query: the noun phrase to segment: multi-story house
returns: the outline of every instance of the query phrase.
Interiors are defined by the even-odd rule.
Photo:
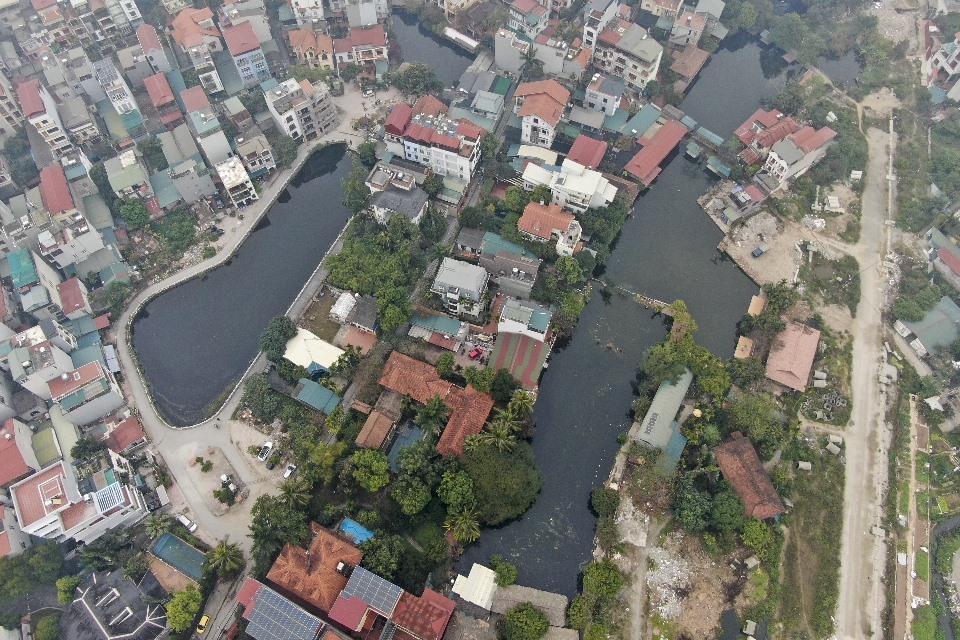
[[[227,28],[223,32],[224,39],[240,77],[246,87],[251,87],[256,85],[270,77],[267,61],[251,22],[244,22]]]
[[[596,43],[600,32],[621,10],[622,5],[616,0],[600,0],[596,2],[588,2],[585,11],[583,33],[583,45],[593,51],[596,47]],[[629,17],[629,7],[624,7],[622,11],[624,17]]]
[[[257,192],[246,170],[241,162],[235,158],[231,158],[215,166],[226,194],[237,209],[241,209],[259,199]]]
[[[579,46],[577,41],[569,43],[557,38],[553,27],[549,27],[533,40],[508,28],[499,29],[494,40],[495,62],[500,69],[513,73],[520,73],[531,54],[542,63],[544,74],[579,80],[591,63],[592,53],[587,47]]]
[[[388,0],[344,0],[343,7],[350,27],[367,27],[375,24],[384,22],[389,17],[391,8]]]
[[[105,58],[94,63],[94,72],[97,79],[110,102],[123,121],[129,132],[143,125],[143,119],[132,92],[110,59]]]
[[[305,65],[314,68],[335,70],[333,40],[328,35],[317,33],[309,29],[300,29],[287,32],[291,51],[299,64]]]
[[[943,43],[930,60],[931,68],[936,71],[938,70],[946,74],[948,78],[952,77],[960,72],[960,32],[954,35],[953,40],[949,40]]]
[[[836,135],[835,131],[826,126],[818,130],[807,125],[774,145],[767,156],[762,173],[757,176],[760,184],[772,191],[781,186],[788,180],[802,175],[825,155],[828,146]]]
[[[686,11],[675,22],[669,38],[670,44],[680,47],[691,45],[697,45],[705,30],[707,21],[705,16]]]
[[[137,198],[146,199],[152,196],[152,189],[145,169],[134,149],[130,149],[119,155],[105,161],[104,166],[109,183],[117,198],[124,199]]]
[[[300,29],[311,31],[325,22],[325,17],[324,4],[322,0],[287,0],[296,21],[297,25]]]
[[[193,87],[181,93],[181,99],[187,112],[187,124],[194,138],[209,166],[213,166],[229,158],[232,152],[230,144],[222,130],[220,122],[209,101],[202,87]]]
[[[513,333],[528,336],[540,342],[545,341],[553,315],[551,310],[533,302],[509,299],[504,304],[498,322],[498,333]]]
[[[276,168],[276,164],[271,147],[265,135],[257,129],[253,128],[236,138],[236,154],[241,159],[251,178],[256,178],[265,175]]]
[[[485,306],[484,299],[489,279],[489,275],[484,268],[465,262],[445,257],[441,263],[436,276],[431,287],[431,291],[441,297],[447,311],[452,314],[469,316],[475,319],[481,315]]]
[[[149,24],[143,24],[138,27],[136,32],[139,44],[144,55],[155,73],[170,73],[172,69],[168,58],[155,28]]]
[[[54,219],[54,223],[50,229],[41,232],[38,237],[40,254],[63,269],[88,258],[96,252],[105,247],[102,237],[99,232],[91,227],[76,206],[62,166],[51,165],[44,168],[40,173],[40,193],[45,207]]]
[[[169,172],[174,185],[186,204],[193,204],[203,198],[215,195],[217,191],[212,179],[210,170],[202,161],[198,162],[192,158],[188,158],[170,167]]]
[[[570,100],[571,93],[554,79],[522,83],[517,88],[514,95],[514,112],[520,116],[522,125],[521,132],[521,139],[524,143],[547,148],[551,147],[554,140],[556,129]]]
[[[599,73],[594,75],[586,89],[583,107],[602,112],[606,115],[613,116],[620,105],[625,91],[625,84],[623,79]]]
[[[480,159],[480,140],[483,132],[479,127],[465,120],[456,121],[434,110],[425,113],[422,108],[416,108],[402,103],[393,107],[385,123],[385,142],[388,150],[409,161],[425,166],[438,175],[455,177],[469,183],[472,179]],[[422,100],[416,104],[422,105]]]
[[[14,90],[6,76],[0,73],[0,135],[7,136],[12,136],[22,127],[23,114],[17,101]]]
[[[47,383],[69,373],[75,368],[72,360],[68,354],[58,347],[48,342],[44,342],[28,347],[14,347],[10,352],[7,358],[7,366],[14,381],[44,400],[50,401],[52,397]]]
[[[61,302],[63,314],[66,318],[71,320],[79,318],[85,315],[92,315],[93,311],[89,301],[88,289],[79,277],[74,277],[61,283],[58,287],[58,291]]]
[[[676,20],[683,6],[682,0],[641,0],[640,9],[657,17],[664,17],[672,21]]]
[[[210,93],[215,93],[223,90],[223,84],[213,61],[213,54],[223,51],[221,33],[214,23],[212,11],[208,8],[198,9],[188,8],[181,11],[173,21],[171,36],[184,53],[188,56],[192,65],[196,71],[202,88]]]
[[[59,115],[54,99],[42,84],[37,80],[31,80],[20,85],[17,89],[17,94],[23,116],[37,131],[56,156],[62,156],[69,152],[73,147]]]
[[[294,78],[290,78],[264,93],[265,101],[279,131],[298,141],[315,139],[335,129],[338,123],[338,115],[329,93],[323,84],[312,84],[306,80],[298,82]]]
[[[184,118],[171,87],[164,73],[158,73],[145,79],[144,84],[151,102],[158,113],[162,124],[170,131],[183,123]]]
[[[663,47],[641,26],[618,17],[613,19],[598,33],[594,55],[594,64],[601,72],[608,73],[625,80],[627,86],[636,91],[642,91],[649,81],[656,79],[663,53]]]
[[[85,100],[80,95],[61,102],[58,108],[64,127],[75,142],[81,144],[95,140],[100,137],[101,133],[97,124]]]
[[[132,475],[131,468],[124,458],[106,449],[97,460],[89,459],[77,462],[60,460],[12,486],[10,492],[19,527],[23,533],[59,542],[71,539],[84,543],[92,542],[111,529],[131,525],[146,516],[147,510],[143,495],[123,481],[124,476]]]
[[[124,405],[123,394],[113,377],[99,361],[93,361],[50,381],[48,385],[52,402],[60,406],[61,412],[72,423],[77,426],[84,426],[109,415]]]
[[[0,431],[0,488],[6,490],[12,485],[36,473],[40,468],[37,458],[32,445],[32,431],[28,426],[12,417],[5,418]]]
[[[522,174],[524,188],[530,192],[539,186],[548,186],[552,195],[552,202],[576,213],[584,213],[587,209],[607,207],[617,195],[617,188],[604,177],[602,173],[589,169],[567,158],[560,167],[546,165],[542,166],[532,162],[528,163]]]
[[[573,215],[563,211],[559,205],[554,204],[548,205],[535,202],[531,202],[526,206],[518,224],[518,228],[522,235],[534,241],[541,242],[548,242],[555,239],[557,253],[561,256],[572,256],[580,247],[582,228]]]
[[[549,19],[549,9],[535,0],[512,0],[509,11],[509,28],[531,39],[535,39],[547,26]]]
[[[338,70],[347,64],[356,64],[361,66],[366,73],[380,77],[388,70],[389,55],[386,31],[383,26],[378,24],[369,28],[351,28],[348,38],[334,39],[334,52]]]
[[[189,0],[161,0],[162,5],[171,16],[175,15],[187,8],[192,4]]]

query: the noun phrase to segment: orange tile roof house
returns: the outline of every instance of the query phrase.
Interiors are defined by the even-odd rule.
[[[15,419],[11,418],[5,421],[0,429],[0,488],[5,489],[35,472],[40,468],[32,446],[32,433],[27,426]]]
[[[328,613],[347,584],[349,571],[360,564],[364,554],[354,545],[315,523],[311,523],[312,539],[307,549],[287,544],[284,548],[266,576],[266,581],[284,595],[314,611]]]
[[[520,116],[522,122],[521,139],[523,143],[549,148],[553,143],[556,129],[571,98],[570,92],[557,81],[552,79],[519,84],[514,96],[514,112]]]
[[[325,34],[320,34],[308,29],[299,29],[288,32],[288,37],[291,49],[298,62],[314,68],[325,69],[334,69],[334,48],[332,38]]]
[[[579,224],[573,215],[566,212],[558,205],[554,204],[548,205],[535,202],[530,202],[525,208],[523,214],[518,222],[519,231],[534,241],[546,242],[557,237],[557,253],[562,256],[569,256],[579,250],[582,230]]]
[[[714,449],[714,453],[723,475],[744,503],[746,518],[755,517],[761,519],[773,518],[786,512],[784,506],[770,479],[764,470],[754,447],[750,440],[738,432],[734,432],[729,440]]]
[[[787,326],[776,338],[770,350],[766,368],[766,378],[792,389],[802,392],[806,390],[819,343],[820,331],[791,321]]]
[[[412,398],[423,405],[438,395],[452,411],[446,427],[437,444],[437,451],[443,456],[462,455],[464,443],[469,436],[480,433],[494,405],[494,400],[490,395],[482,393],[470,386],[464,389],[441,379],[434,367],[398,352],[392,352],[387,362],[380,380],[381,386]]]

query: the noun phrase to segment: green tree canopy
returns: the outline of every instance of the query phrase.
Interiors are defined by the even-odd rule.
[[[260,348],[264,353],[268,359],[274,362],[278,362],[282,359],[285,352],[287,343],[297,334],[298,329],[296,323],[286,316],[277,316],[271,320],[266,329],[261,333],[259,341]]]
[[[501,622],[500,635],[501,640],[537,640],[545,635],[549,629],[549,622],[547,616],[528,601],[515,607],[507,612]]]
[[[773,533],[769,525],[762,521],[756,518],[750,518],[746,523],[742,535],[743,543],[750,548],[761,557],[766,553],[773,543]]]
[[[518,570],[516,566],[504,560],[502,556],[496,554],[490,557],[490,565],[496,573],[496,584],[502,587],[511,586],[517,582],[519,575]]]
[[[438,357],[436,364],[436,369],[438,374],[443,378],[447,378],[452,375],[455,369],[455,356],[450,352],[445,352]]]
[[[37,624],[34,640],[60,640],[61,636],[60,631],[60,623],[61,615],[58,611],[44,616]]]
[[[252,555],[255,567],[254,572],[261,575],[266,573],[276,556],[285,544],[301,545],[308,537],[309,533],[308,513],[302,509],[293,506],[281,498],[270,495],[261,495],[253,506],[250,528],[251,536],[254,540]]]
[[[455,470],[448,470],[444,474],[438,488],[437,493],[443,503],[447,505],[451,511],[461,511],[472,510],[476,505],[473,481],[466,472]]]
[[[56,581],[58,603],[64,606],[68,606],[72,603],[76,596],[76,590],[82,581],[81,576],[66,576]]]
[[[419,62],[406,65],[402,70],[391,74],[391,83],[404,94],[420,96],[435,93],[443,90],[444,86],[434,70],[427,64]]]
[[[623,574],[613,561],[607,558],[593,562],[585,568],[583,580],[583,594],[593,595],[602,600],[610,601],[616,598],[625,584],[625,579]]]
[[[600,517],[607,516],[611,516],[615,514],[620,504],[620,493],[614,489],[603,487],[598,487],[591,492],[591,505],[595,513]]]
[[[144,204],[139,199],[132,199],[124,202],[119,206],[119,212],[125,223],[132,229],[142,229],[148,226],[151,221],[149,212]]]
[[[744,505],[741,499],[729,488],[718,493],[713,498],[710,517],[711,527],[719,533],[736,533],[742,531],[746,523]]]
[[[349,176],[343,179],[341,183],[343,187],[344,193],[342,200],[343,204],[354,213],[358,213],[366,208],[370,197],[370,189],[366,184],[366,180],[368,172],[358,157],[354,157],[353,168]]]
[[[463,468],[473,481],[479,519],[483,524],[496,525],[520,516],[534,503],[543,483],[536,465],[532,448],[525,442],[519,442],[511,451],[501,451],[493,447],[480,446],[469,448],[460,459]]]
[[[729,404],[728,414],[731,430],[737,430],[743,432],[758,446],[769,442],[774,443],[779,441],[782,436],[782,425],[775,413],[776,405],[771,395],[764,393],[742,393]]]
[[[357,152],[360,162],[366,167],[371,169],[377,164],[376,147],[376,143],[368,140],[358,145]]]
[[[267,376],[263,374],[255,374],[248,377],[244,382],[244,388],[239,407],[250,410],[255,420],[265,424],[271,424],[276,417],[280,408],[280,403],[277,395],[270,386]]]
[[[400,505],[402,512],[406,515],[411,516],[421,512],[427,505],[430,501],[432,496],[430,489],[424,482],[416,478],[405,476],[398,479],[391,489],[391,494],[394,500]]]
[[[184,589],[176,593],[167,604],[167,620],[170,627],[175,631],[182,632],[192,627],[193,622],[200,611],[203,603],[203,596],[195,585],[191,584]]]
[[[363,449],[354,453],[350,460],[349,466],[351,470],[351,476],[362,488],[370,492],[378,491],[390,483],[390,472],[389,461],[386,454],[381,451],[375,450]]]
[[[397,573],[402,558],[407,548],[407,543],[399,535],[380,535],[361,545],[361,550],[365,553],[361,564],[366,569],[388,580],[393,580]]]

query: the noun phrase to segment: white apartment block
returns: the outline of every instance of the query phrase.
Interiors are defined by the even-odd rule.
[[[58,113],[54,99],[42,84],[37,80],[32,80],[20,85],[17,89],[17,94],[23,115],[26,119],[38,132],[56,156],[60,157],[68,153],[73,147]]]
[[[392,109],[385,126],[385,142],[388,150],[410,161],[426,166],[439,175],[456,177],[466,182],[471,181],[480,159],[480,139],[483,131],[467,121],[455,121],[444,115],[413,114],[413,110],[409,105],[399,104]]]
[[[94,63],[95,76],[118,114],[123,115],[138,110],[138,106],[130,89],[109,58],[105,58]]]
[[[240,209],[259,199],[259,197],[247,171],[240,160],[232,158],[216,165],[216,169],[226,193],[235,207]]]
[[[606,207],[612,202],[619,190],[599,172],[589,169],[578,163],[568,159],[562,163],[557,172],[557,166],[550,169],[529,162],[523,173],[524,190],[531,191],[540,186],[546,186],[550,189],[552,196],[551,202],[576,213],[584,213],[587,209]]]
[[[279,131],[297,141],[315,139],[335,129],[340,120],[327,88],[321,84],[315,85],[306,80],[298,82],[290,77],[273,89],[266,91],[264,95],[267,106]]]
[[[600,71],[623,79],[630,88],[636,91],[642,91],[649,81],[656,79],[663,53],[663,47],[641,26],[620,18],[615,18],[597,34],[593,62]]]

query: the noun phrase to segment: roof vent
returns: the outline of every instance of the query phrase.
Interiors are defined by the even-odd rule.
[[[4,436],[6,440],[12,440],[14,435],[8,432],[4,434]]]

